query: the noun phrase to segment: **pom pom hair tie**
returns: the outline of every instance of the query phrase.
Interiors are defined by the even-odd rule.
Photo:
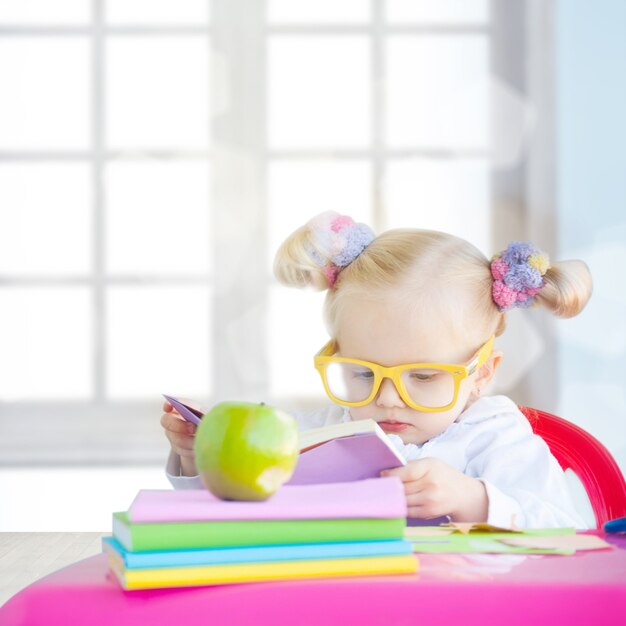
[[[547,254],[540,251],[528,242],[513,242],[503,251],[495,255],[492,259],[490,267],[492,276],[494,280],[492,288],[492,297],[499,310],[503,312],[512,308],[528,308],[533,304],[534,298],[546,284],[543,277],[550,266]]]
[[[306,225],[310,232],[311,238],[307,250],[313,260],[322,270],[326,278],[329,288],[333,287],[341,270],[354,261],[369,244],[375,239],[375,234],[368,225],[361,223],[355,223],[351,217],[339,214],[333,211],[329,211],[321,214],[310,220]]]

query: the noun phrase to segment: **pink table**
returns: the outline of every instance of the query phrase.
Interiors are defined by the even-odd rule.
[[[573,556],[470,555],[419,555],[420,571],[415,575],[274,582],[193,588],[124,592],[109,575],[105,556],[99,555],[86,559],[43,578],[14,596],[0,610],[0,625],[5,626],[111,626],[173,625],[198,626],[231,624],[320,626],[437,624],[480,625],[503,622],[509,626],[547,624],[619,624],[626,625],[626,537],[606,536],[616,549],[579,553]]]

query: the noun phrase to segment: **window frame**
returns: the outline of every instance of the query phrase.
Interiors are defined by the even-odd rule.
[[[268,347],[265,315],[253,316],[251,330],[237,347],[228,343],[223,331],[229,321],[259,307],[266,311],[269,290],[274,280],[266,274],[267,170],[272,160],[305,158],[370,159],[372,166],[372,226],[377,232],[386,228],[383,184],[387,159],[420,156],[445,158],[481,154],[485,151],[389,150],[384,147],[385,38],[388,34],[457,33],[478,32],[489,36],[492,71],[525,91],[527,82],[519,73],[529,49],[512,50],[505,40],[512,32],[522,42],[545,15],[536,7],[527,15],[525,5],[512,15],[492,0],[490,25],[431,25],[397,26],[385,24],[383,0],[370,0],[372,18],[370,24],[274,25],[265,23],[266,2],[259,0],[210,0],[210,24],[206,26],[106,26],[103,0],[92,0],[92,26],[0,27],[0,36],[63,34],[90,36],[92,49],[91,103],[93,116],[92,151],[36,151],[0,152],[0,161],[86,160],[92,164],[94,227],[93,273],[87,278],[68,277],[34,278],[0,277],[0,285],[89,285],[93,287],[94,333],[94,400],[90,402],[0,402],[0,464],[4,466],[70,464],[162,464],[169,446],[159,425],[161,398],[148,401],[114,401],[105,397],[105,290],[109,284],[149,285],[194,284],[213,290],[213,387],[218,398],[259,399],[286,407],[314,408],[326,402],[320,385],[319,398],[268,398],[269,372],[261,371],[252,388],[238,369],[237,349],[243,346],[262,364]],[[125,155],[107,150],[104,141],[104,49],[106,36],[125,34],[202,34],[210,38],[212,71],[211,108],[211,150],[182,155],[186,158],[206,159],[211,166],[211,220],[214,240],[213,267],[231,270],[198,277],[107,277],[104,265],[104,170],[107,160]],[[257,77],[266,75],[266,39],[284,34],[368,34],[372,53],[371,101],[373,110],[370,148],[366,150],[268,150],[266,121],[267,84]],[[516,189],[521,217],[525,216],[528,175],[523,165],[511,172],[492,174],[492,208]],[[511,229],[502,212],[492,211],[496,240]],[[180,151],[141,151],[148,158],[178,158]],[[535,181],[529,188],[534,197],[550,197],[550,191]],[[530,154],[533,180],[538,180],[537,151]],[[549,27],[542,30],[544,50],[548,48],[553,34]],[[223,93],[229,93],[229,108],[223,108]],[[209,406],[215,397],[197,398]],[[498,68],[494,58],[509,60]],[[548,127],[545,141],[550,141],[552,127]],[[540,69],[538,57],[531,70]],[[546,77],[536,89],[545,89]],[[239,245],[232,243],[235,234]]]

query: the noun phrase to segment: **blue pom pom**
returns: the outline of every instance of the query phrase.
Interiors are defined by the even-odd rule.
[[[525,263],[530,255],[540,252],[529,242],[523,242],[515,241],[510,244],[502,254],[502,257],[507,264],[512,265],[516,265],[521,263]]]
[[[342,268],[348,265],[356,259],[359,255],[373,240],[375,236],[372,230],[366,224],[354,224],[341,230],[341,235],[346,238],[346,244],[340,252],[334,256],[332,260],[335,265]]]
[[[543,282],[541,275],[537,269],[527,264],[512,265],[504,278],[504,283],[513,290],[522,292],[530,288],[537,288],[542,286]]]

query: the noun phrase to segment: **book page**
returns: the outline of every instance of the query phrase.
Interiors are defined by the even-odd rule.
[[[337,438],[366,433],[376,433],[379,437],[386,438],[384,431],[380,428],[374,420],[369,419],[367,420],[359,420],[325,426],[300,432],[299,436],[300,451]]]

